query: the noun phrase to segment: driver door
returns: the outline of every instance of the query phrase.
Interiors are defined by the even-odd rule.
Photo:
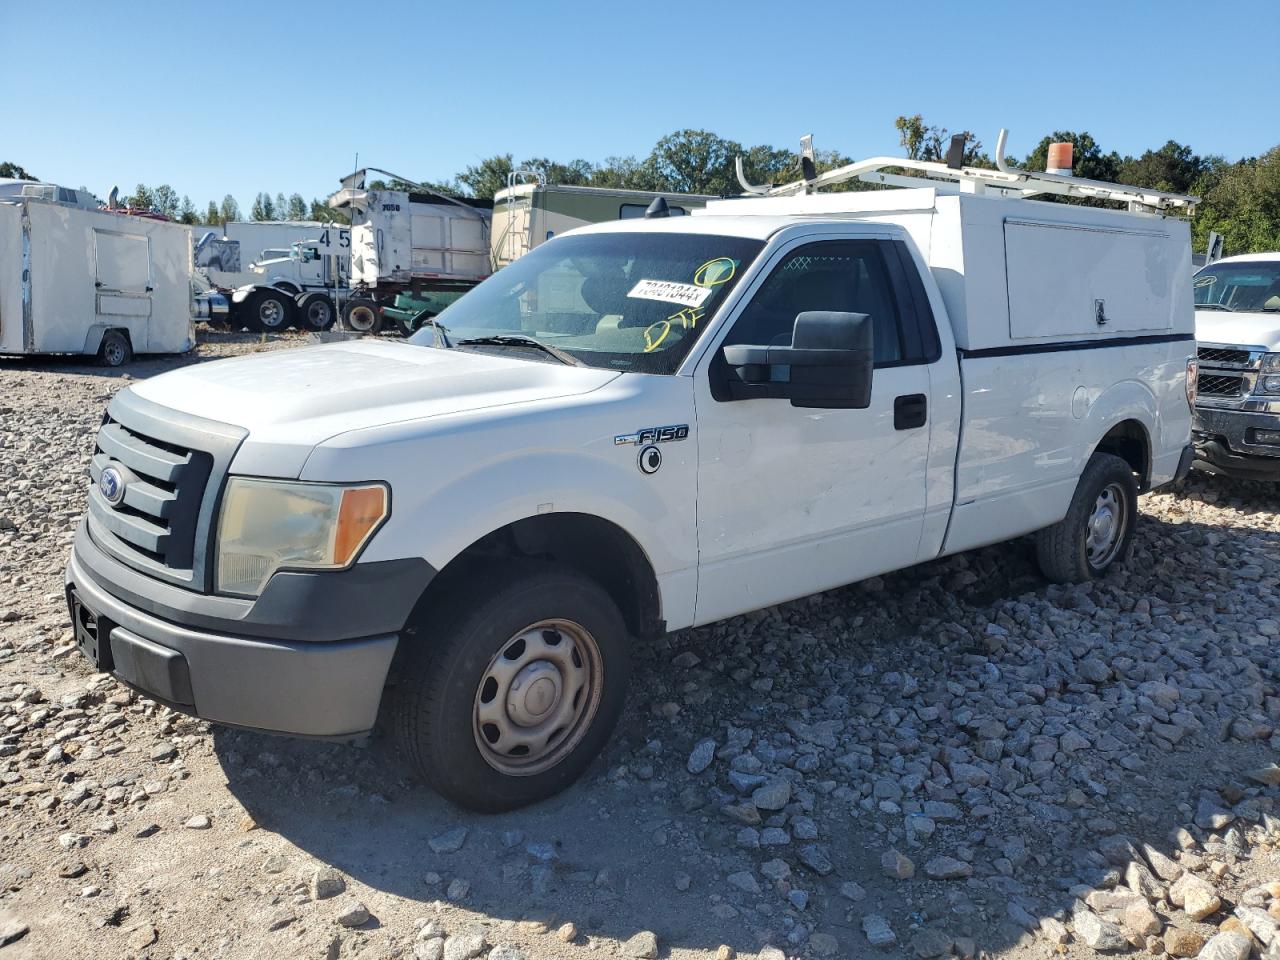
[[[695,623],[706,623],[907,566],[917,562],[926,505],[926,469],[929,446],[929,361],[937,359],[935,328],[931,348],[922,342],[896,241],[865,234],[798,241],[775,256],[773,266],[740,305],[723,338],[703,358],[695,378],[699,460],[698,503],[699,579]],[[864,313],[872,317],[875,364],[868,409],[795,408],[788,399],[716,400],[710,383],[725,373],[721,347],[727,344],[789,344],[796,314],[814,310]]]

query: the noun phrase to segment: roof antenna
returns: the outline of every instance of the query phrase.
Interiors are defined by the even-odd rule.
[[[664,197],[658,195],[647,208],[644,214],[645,219],[662,218],[666,218],[670,216],[669,207]]]

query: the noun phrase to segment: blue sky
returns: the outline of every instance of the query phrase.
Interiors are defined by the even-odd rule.
[[[744,143],[793,147],[802,133],[814,132],[817,145],[857,157],[899,152],[892,120],[919,111],[929,123],[975,131],[990,150],[1002,125],[1011,129],[1009,152],[1019,156],[1052,129],[1087,129],[1105,149],[1136,153],[1172,139],[1234,159],[1280,144],[1280,2],[1274,0],[1127,2],[880,2],[608,2],[511,3],[475,0],[460,3],[188,2],[46,2],[28,9],[34,27],[0,37],[0,85],[10,96],[0,153],[45,179],[95,190],[167,182],[198,205],[232,192],[245,212],[257,190],[325,196],[355,161],[422,178],[443,179],[485,156],[501,152],[563,159],[646,153],[659,136],[684,127],[702,127]],[[4,15],[10,28],[26,17]]]

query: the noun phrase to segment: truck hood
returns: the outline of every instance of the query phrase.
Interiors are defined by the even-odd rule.
[[[619,372],[508,357],[468,350],[450,350],[368,339],[269,352],[187,367],[136,383],[132,388],[142,398],[179,411],[241,427],[249,433],[233,465],[234,472],[295,477],[313,448],[327,439],[353,430],[585,394],[619,377]]]
[[[1272,352],[1280,352],[1280,312],[1233,312],[1214,310],[1196,311],[1196,339],[1203,343],[1216,343],[1243,346],[1261,346]]]

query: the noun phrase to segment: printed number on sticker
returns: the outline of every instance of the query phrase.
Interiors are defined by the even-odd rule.
[[[644,299],[673,303],[695,308],[700,307],[712,293],[712,289],[688,283],[647,279],[641,279],[626,295],[631,298]]]

